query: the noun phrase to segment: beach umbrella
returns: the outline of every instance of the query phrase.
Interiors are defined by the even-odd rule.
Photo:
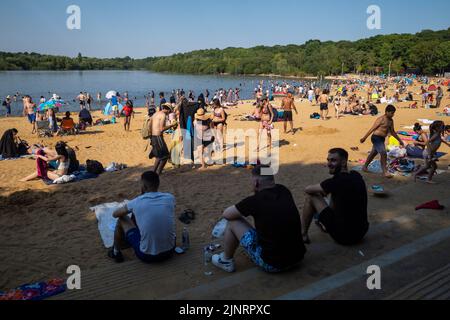
[[[437,89],[437,87],[433,84],[434,85],[430,85],[428,89],[428,91],[436,91]]]
[[[117,96],[117,92],[115,91],[110,91],[105,95],[106,99],[111,99],[113,96]]]
[[[58,107],[57,104],[52,101],[48,101],[39,105],[38,110],[40,112],[45,111],[49,109],[53,109]]]

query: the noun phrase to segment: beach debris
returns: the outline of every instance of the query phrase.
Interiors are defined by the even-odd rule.
[[[360,250],[358,253],[363,257],[365,257],[364,253]]]

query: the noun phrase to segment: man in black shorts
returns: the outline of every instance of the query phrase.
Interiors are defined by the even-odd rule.
[[[329,99],[328,95],[328,91],[329,90],[325,89],[318,99],[320,104],[320,111],[322,120],[327,120],[328,118],[328,114],[329,110],[328,105]]]
[[[288,133],[287,130],[287,125],[288,121],[290,123],[291,131],[294,136],[295,132],[293,121],[293,109],[298,115],[298,112],[295,105],[293,96],[291,92],[289,92],[287,97],[284,98],[282,102],[282,106],[281,106],[284,111],[283,121],[284,123],[284,134]]]
[[[369,230],[369,226],[367,214],[367,206],[368,198],[366,185],[361,175],[354,171],[348,172],[347,166],[348,158],[348,153],[342,149],[331,149],[327,158],[330,174],[334,176],[318,185],[308,186],[305,191],[307,196],[302,216],[303,236],[305,243],[311,243],[308,234],[309,228],[314,217],[318,219],[317,223],[322,230],[326,232],[339,244],[348,246],[357,244],[363,239]],[[332,200],[328,202],[324,197],[330,195]]]
[[[170,157],[170,153],[166,144],[164,140],[164,132],[169,129],[173,128],[176,125],[166,126],[166,118],[171,111],[170,107],[163,105],[161,111],[156,112],[153,116],[149,125],[151,126],[152,130],[151,142],[152,150],[149,156],[150,159],[156,158],[154,170],[160,176],[167,162]]]

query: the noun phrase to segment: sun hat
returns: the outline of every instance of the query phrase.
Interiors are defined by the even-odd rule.
[[[206,114],[204,109],[202,108],[200,108],[195,115],[195,118],[196,120],[205,121],[209,119],[210,119],[210,115],[208,115]]]

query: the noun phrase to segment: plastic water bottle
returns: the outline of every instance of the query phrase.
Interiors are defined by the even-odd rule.
[[[213,275],[212,269],[212,265],[211,265],[213,253],[211,250],[210,246],[205,246],[207,247],[204,247],[203,257],[204,267],[204,274],[205,276],[209,276]]]
[[[190,242],[189,233],[186,227],[184,227],[182,235],[182,249],[186,251],[190,248]]]

